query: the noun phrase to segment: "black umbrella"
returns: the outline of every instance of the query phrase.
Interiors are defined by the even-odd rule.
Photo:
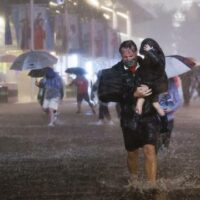
[[[39,69],[35,69],[31,70],[28,74],[30,77],[37,78],[45,76],[46,72],[48,68],[49,67],[44,67],[46,68]]]
[[[72,67],[67,69],[66,68],[65,72],[71,74],[79,75],[83,75],[87,73],[84,68],[78,67]]]

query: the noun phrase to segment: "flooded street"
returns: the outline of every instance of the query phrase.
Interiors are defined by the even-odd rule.
[[[75,100],[69,100],[62,103],[60,114],[60,124],[53,128],[48,128],[45,116],[40,107],[37,103],[21,104],[0,104],[0,199],[3,200],[110,200],[149,200],[153,199],[158,200],[200,200],[200,136],[199,132],[200,128],[200,104],[198,99],[189,107],[180,109],[176,114],[176,122],[169,150],[168,152],[159,152],[158,157],[158,185],[156,189],[146,189],[144,183],[143,169],[140,169],[141,186],[136,189],[124,187],[127,185],[128,173],[126,165],[126,153],[124,148],[123,139],[116,113],[112,104],[111,107],[114,125],[96,125],[97,117],[90,114],[87,105],[84,105],[84,112],[81,114],[76,114],[76,107]],[[139,161],[143,163],[143,158]]]
[[[0,4],[0,181],[0,200],[200,200],[200,52],[200,28],[199,24],[200,14],[200,0],[175,0],[167,1],[153,0],[41,0],[2,0]],[[148,186],[144,172],[145,165],[150,179],[155,180],[155,154],[150,145],[145,152],[146,164],[141,149],[139,163],[139,181],[134,186],[130,186],[130,179],[127,167],[127,153],[125,149],[122,132],[114,103],[109,103],[112,119],[111,123],[98,124],[98,115],[92,115],[90,107],[95,114],[93,106],[88,99],[115,102],[123,101],[122,111],[124,115],[124,133],[138,125],[134,120],[143,120],[140,127],[148,130],[148,134],[142,134],[132,145],[137,145],[146,141],[155,139],[152,131],[155,127],[153,113],[137,99],[150,100],[163,120],[163,133],[167,130],[167,118],[173,126],[173,112],[178,108],[184,96],[184,105],[188,105],[192,101],[190,106],[180,108],[175,114],[175,127],[173,131],[169,149],[159,149],[158,156],[157,182],[154,188]],[[49,110],[51,115],[49,122],[39,103],[31,101],[38,99],[42,100],[45,96],[44,106],[48,106],[46,99],[52,103]],[[63,96],[65,100],[60,107],[58,118],[58,122],[54,128],[54,113],[58,102]],[[86,99],[90,106],[83,104],[83,112],[77,115],[76,101],[80,102]],[[129,166],[136,168],[137,152],[129,155]],[[102,113],[106,111],[106,106],[102,103]],[[146,112],[146,119],[139,115]],[[98,113],[98,104],[95,108]],[[164,93],[160,99],[160,93]]]

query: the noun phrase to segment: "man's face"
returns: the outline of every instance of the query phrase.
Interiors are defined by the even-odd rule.
[[[124,63],[126,67],[130,67],[135,64],[136,64],[137,52],[138,51],[133,51],[132,49],[128,48],[122,48],[121,51],[121,56]]]
[[[129,61],[135,59],[136,59],[137,55],[137,51],[132,52],[134,51],[133,50],[129,48],[122,48],[121,51],[121,55],[123,60],[125,61]]]

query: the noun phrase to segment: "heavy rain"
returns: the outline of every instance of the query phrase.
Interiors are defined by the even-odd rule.
[[[134,200],[200,200],[200,137],[199,133],[200,109],[200,28],[199,24],[200,12],[200,0],[122,0],[0,0],[0,176],[0,200]],[[159,103],[168,119],[167,126],[164,132],[154,127],[155,143],[148,142],[138,150],[139,155],[137,169],[137,178],[131,169],[127,155],[127,149],[123,124],[123,107],[129,99],[124,95],[127,88],[121,82],[121,77],[113,73],[105,75],[116,64],[122,60],[123,71],[128,67],[123,51],[119,51],[120,44],[130,39],[137,45],[139,58],[144,60],[146,55],[141,53],[140,48],[142,41],[146,38],[151,38],[159,44],[165,56],[165,71],[168,79],[168,91],[159,97]],[[149,174],[147,154],[144,147],[146,144],[155,147],[155,155],[157,163],[156,179],[154,183]],[[142,117],[137,125],[138,134],[143,134]],[[161,121],[156,123],[162,126],[162,118],[156,109],[152,108],[156,113],[156,117]],[[137,65],[131,73],[136,73],[143,63],[138,61]],[[138,97],[135,87],[131,89],[133,99]],[[112,84],[113,88],[99,87],[103,84]],[[118,89],[118,93],[104,95]],[[145,105],[140,116],[145,116]],[[155,51],[154,46],[149,45],[150,51]]]

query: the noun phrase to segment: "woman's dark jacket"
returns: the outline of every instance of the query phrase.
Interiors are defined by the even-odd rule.
[[[164,54],[160,54],[155,50],[151,50],[147,52],[146,51],[144,59],[140,58],[138,61],[140,66],[137,70],[137,74],[136,79],[137,85],[145,84],[149,86],[152,90],[153,94],[157,95],[161,93],[166,92],[168,88],[168,79],[165,70],[165,59]]]

